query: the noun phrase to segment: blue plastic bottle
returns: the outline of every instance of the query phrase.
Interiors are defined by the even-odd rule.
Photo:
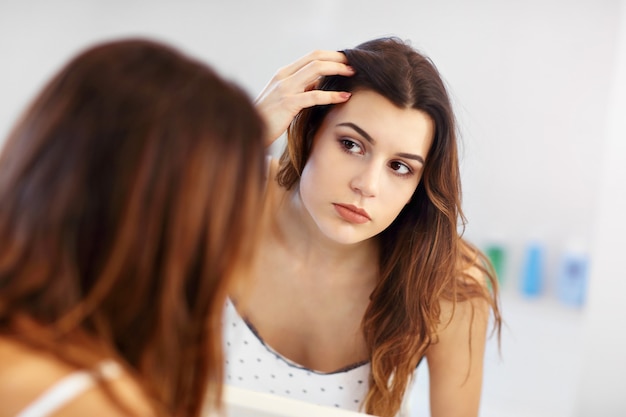
[[[530,297],[535,297],[540,295],[543,291],[544,279],[544,247],[540,243],[532,242],[526,249],[521,279],[521,291],[523,295]]]

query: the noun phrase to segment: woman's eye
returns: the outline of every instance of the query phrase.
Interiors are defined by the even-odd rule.
[[[346,152],[354,154],[358,154],[362,153],[362,150],[360,145],[356,142],[349,139],[340,139],[340,143],[342,147]]]
[[[401,162],[397,161],[392,161],[390,164],[391,169],[398,175],[407,175],[411,173],[411,169],[405,164]]]

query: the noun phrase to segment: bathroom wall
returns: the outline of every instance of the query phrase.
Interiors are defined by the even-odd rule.
[[[623,300],[626,286],[623,258],[626,247],[626,223],[623,218],[626,211],[626,189],[624,185],[626,178],[626,25],[621,24],[617,60],[611,75],[611,92],[606,120],[604,151],[601,166],[601,178],[594,220],[593,251],[593,267],[591,273],[592,284],[590,288],[589,301],[584,319],[582,370],[578,395],[577,416],[617,416],[626,415],[626,385],[623,378],[626,373],[626,334],[623,330],[626,319],[626,305]],[[622,2],[621,21],[626,23],[626,2]]]

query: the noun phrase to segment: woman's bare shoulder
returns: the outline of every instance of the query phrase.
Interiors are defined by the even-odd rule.
[[[71,366],[50,353],[33,348],[5,337],[0,337],[0,402],[2,406],[0,417],[16,415],[61,380],[77,371],[76,367]],[[97,383],[63,407],[57,414],[67,417],[91,415],[96,411],[99,416],[108,417],[118,417],[132,415],[145,416],[152,415],[149,404],[143,395],[139,387],[130,376],[122,371],[119,376],[109,381],[109,385],[121,403],[126,405],[128,409],[124,410],[112,402],[104,389]]]
[[[30,403],[58,380],[72,373],[72,368],[52,356],[7,338],[1,337],[0,342],[0,401],[3,405],[0,416],[17,414],[20,410]]]
[[[488,284],[486,258],[477,247],[463,240],[460,248],[458,264],[459,276],[461,282],[470,283],[477,283],[486,288]]]
[[[483,321],[489,310],[489,283],[488,270],[485,257],[475,246],[463,241],[460,248],[456,271],[456,280],[452,296],[443,297],[439,299],[440,313],[440,334],[455,324],[463,326],[470,324],[477,318]]]

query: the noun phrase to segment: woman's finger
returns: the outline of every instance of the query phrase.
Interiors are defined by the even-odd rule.
[[[314,61],[323,61],[347,64],[347,58],[343,53],[335,51],[321,50],[318,50],[311,52],[290,64],[283,67],[278,70],[274,78],[283,79],[291,76],[310,63]]]
[[[334,91],[312,90],[300,94],[289,97],[285,100],[288,101],[287,107],[290,107],[294,116],[301,110],[305,108],[321,105],[336,104],[342,103],[350,99],[351,93],[347,92]]]
[[[286,91],[299,92],[305,91],[307,87],[316,82],[323,76],[337,75],[350,76],[354,75],[354,69],[347,64],[328,61],[311,61],[296,72],[290,76],[280,81]]]

